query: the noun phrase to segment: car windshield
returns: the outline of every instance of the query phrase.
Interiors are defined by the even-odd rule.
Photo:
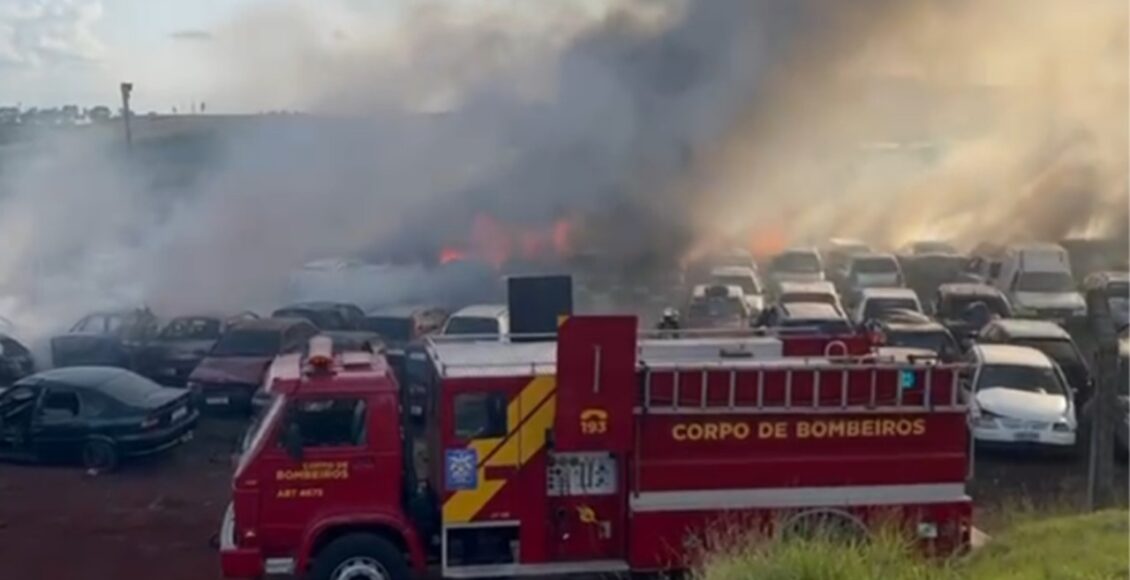
[[[896,332],[887,332],[885,341],[888,346],[929,350],[938,353],[958,351],[957,346],[950,334],[942,331],[922,332]]]
[[[729,275],[717,275],[712,277],[715,284],[725,286],[737,286],[741,288],[744,294],[750,295],[755,294],[760,294],[761,290],[755,279],[751,276]]]
[[[976,389],[981,390],[993,388],[1005,388],[1043,394],[1055,394],[1064,395],[1066,391],[1058,375],[1053,368],[1015,365],[984,365],[981,370]]]
[[[411,318],[404,317],[382,316],[369,316],[364,319],[363,326],[365,330],[376,333],[386,339],[391,341],[404,342],[408,341],[412,338],[413,322]]]
[[[1002,317],[1009,317],[1010,313],[1008,305],[1000,296],[994,295],[964,295],[960,296],[951,296],[943,301],[942,307],[939,311],[939,314],[955,318],[960,317],[970,305],[979,302],[983,303],[992,313]]]
[[[281,333],[273,330],[233,330],[223,335],[215,345],[210,355],[234,357],[243,356],[273,356],[279,352],[281,341]]]
[[[853,261],[852,269],[855,273],[862,274],[893,274],[898,272],[898,266],[894,259],[885,257],[872,257],[870,258],[858,258]]]
[[[159,338],[165,340],[213,340],[219,337],[221,328],[219,320],[208,318],[179,318],[173,320],[166,325],[159,334]]]
[[[819,273],[821,268],[819,259],[815,254],[808,252],[789,252],[775,257],[772,263],[772,269],[780,272],[803,273]]]
[[[1069,292],[1074,290],[1074,282],[1071,276],[1064,272],[1026,272],[1020,274],[1015,287],[1017,291],[1026,292]]]
[[[812,292],[796,292],[780,295],[778,302],[784,304],[801,302],[810,303],[822,303],[832,305],[837,305],[836,297],[830,293]]]
[[[690,305],[688,315],[693,318],[707,319],[722,318],[737,318],[744,315],[744,310],[741,301],[735,298],[713,298],[709,299],[696,300]]]
[[[498,335],[500,332],[498,320],[494,318],[482,317],[472,317],[459,316],[450,318],[444,334],[451,335]]]
[[[917,302],[913,299],[909,298],[872,298],[867,301],[863,315],[864,320],[879,318],[885,313],[892,310],[902,310],[919,311],[920,309]]]
[[[1024,340],[1016,340],[1012,344],[1034,348],[1042,352],[1066,370],[1069,367],[1080,367],[1085,365],[1078,351],[1070,340],[1056,339],[1026,339]]]

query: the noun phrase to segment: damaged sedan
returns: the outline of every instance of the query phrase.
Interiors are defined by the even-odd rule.
[[[244,320],[252,320],[258,317],[252,313],[246,312],[235,316],[228,316],[213,314],[196,314],[175,317],[167,323],[150,343],[144,346],[138,361],[139,372],[163,384],[178,386],[184,385],[190,374],[209,352],[220,337],[232,324]]]

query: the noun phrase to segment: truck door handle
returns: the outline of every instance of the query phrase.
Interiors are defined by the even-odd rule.
[[[376,464],[374,460],[365,458],[367,459],[362,459],[356,460],[351,463],[351,467],[357,470],[368,471],[372,470],[376,468]]]

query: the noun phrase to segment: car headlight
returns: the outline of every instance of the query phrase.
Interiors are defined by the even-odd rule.
[[[973,417],[973,427],[981,429],[999,429],[999,424],[995,415],[983,412],[982,413]]]
[[[1062,419],[1053,424],[1052,430],[1056,432],[1072,432],[1073,430],[1072,426],[1064,419]]]

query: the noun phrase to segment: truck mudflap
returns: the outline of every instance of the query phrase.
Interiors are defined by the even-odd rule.
[[[221,570],[225,578],[258,578],[264,575],[264,562],[261,552],[256,548],[241,548],[236,545],[235,538],[235,526],[233,505],[229,502],[223,518],[219,537],[220,549]]]

